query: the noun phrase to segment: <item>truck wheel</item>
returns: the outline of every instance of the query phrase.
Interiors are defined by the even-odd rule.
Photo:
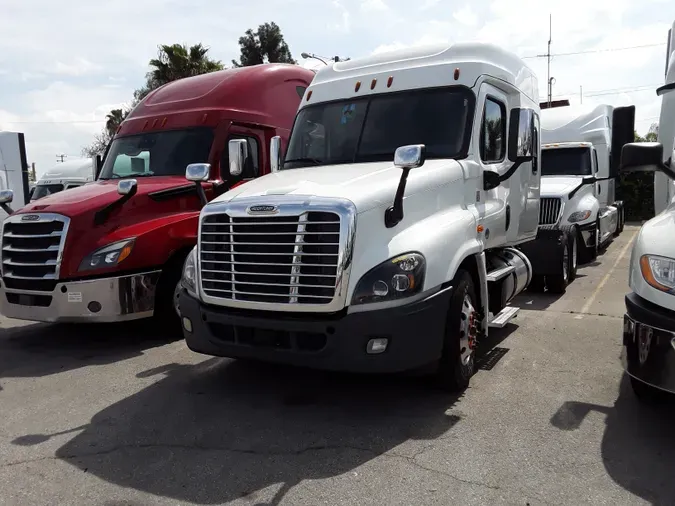
[[[646,404],[657,404],[664,401],[668,395],[665,392],[658,389],[631,376],[630,379],[633,391],[638,400]]]
[[[593,246],[589,247],[584,246],[584,255],[586,262],[591,262],[597,259],[599,247],[600,232],[599,225],[599,221],[596,221],[595,229],[594,234],[594,242]]]
[[[182,329],[180,320],[180,316],[177,310],[177,299],[182,269],[180,262],[175,262],[181,266],[167,264],[158,284],[155,297],[154,319],[163,332],[173,335],[182,334]]]
[[[475,289],[471,276],[465,270],[459,270],[453,282],[455,289],[452,295],[446,317],[446,325],[442,355],[436,373],[436,382],[438,386],[447,391],[456,392],[462,391],[468,387],[470,379],[474,373],[475,361],[475,352],[478,322],[477,318]]]
[[[570,261],[569,266],[569,283],[575,280],[577,275],[578,261],[578,235],[577,230],[575,226],[566,226],[562,228],[567,232],[567,239],[569,247],[569,257]]]
[[[619,207],[618,212],[618,219],[617,228],[614,234],[615,237],[619,236],[623,231],[625,222],[624,209],[623,205],[622,203]]]
[[[561,238],[562,260],[559,273],[554,275],[546,275],[546,283],[549,293],[561,294],[565,293],[567,287],[570,281],[570,274],[571,256],[570,245],[568,241],[569,234],[564,232]]]

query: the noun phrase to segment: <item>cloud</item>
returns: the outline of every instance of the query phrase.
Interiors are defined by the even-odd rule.
[[[549,35],[549,11],[552,15],[552,53],[561,54],[664,42],[671,19],[663,19],[665,0],[568,0],[562,4],[549,0],[422,0],[412,8],[407,0],[332,0],[320,4],[306,0],[286,0],[282,8],[273,0],[257,0],[253,9],[250,2],[207,0],[117,0],[113,2],[70,1],[68,9],[50,0],[29,0],[3,5],[0,28],[0,128],[25,131],[29,160],[37,162],[38,173],[53,165],[57,150],[75,156],[104,125],[106,112],[128,102],[143,81],[149,59],[156,56],[158,44],[201,42],[210,47],[211,56],[224,62],[239,58],[238,38],[247,30],[269,20],[279,24],[296,60],[303,51],[329,56],[356,57],[403,47],[462,41],[489,41],[528,57],[546,52]],[[659,100],[651,87],[663,82],[665,46],[553,57],[550,74],[556,79],[552,93],[578,101],[582,85],[585,103],[591,100],[615,104],[632,102],[637,106],[638,131],[645,132],[659,111]],[[546,58],[528,58],[527,62],[538,75],[542,97],[546,94]],[[300,63],[312,69],[324,65],[312,59]],[[96,19],[96,23],[73,21],[72,12],[78,12],[78,19]],[[61,28],[55,38],[54,26]]]

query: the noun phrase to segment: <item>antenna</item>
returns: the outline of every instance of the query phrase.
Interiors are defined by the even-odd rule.
[[[550,76],[551,49],[552,35],[552,16],[553,15],[549,14],[549,35],[547,57],[547,73],[548,95],[548,102],[549,108],[551,107],[552,93],[552,86],[554,78]]]

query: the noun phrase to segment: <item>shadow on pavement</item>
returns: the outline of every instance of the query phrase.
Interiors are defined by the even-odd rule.
[[[32,324],[0,329],[0,378],[15,377],[40,377],[92,365],[108,364],[141,355],[147,349],[169,343],[171,338],[157,333],[149,320],[119,324],[80,324],[76,325],[56,324]],[[175,339],[183,337],[176,333]]]
[[[606,427],[603,436],[601,448],[603,462],[608,473],[615,482],[630,492],[653,504],[675,504],[675,481],[672,476],[675,465],[675,432],[672,427],[675,420],[675,401],[669,399],[659,406],[651,406],[640,403],[632,392],[629,379],[625,374],[620,385],[619,396],[613,406],[603,406],[572,401],[564,403],[551,419],[551,424],[560,429],[569,431],[578,429],[587,415],[593,410],[605,415]]]
[[[56,456],[108,482],[159,496],[203,504],[220,504],[242,497],[260,504],[264,499],[260,491],[271,486],[280,486],[269,504],[278,504],[289,490],[301,481],[339,476],[387,452],[394,459],[411,460],[415,452],[399,456],[394,448],[409,440],[434,440],[460,422],[460,415],[446,412],[457,401],[456,397],[431,390],[424,380],[402,376],[375,376],[347,375],[212,358],[195,366],[172,364],[140,373],[139,377],[157,377],[158,381],[146,389],[99,412],[82,432],[56,452]],[[14,440],[14,444],[40,444],[51,435],[27,435]]]

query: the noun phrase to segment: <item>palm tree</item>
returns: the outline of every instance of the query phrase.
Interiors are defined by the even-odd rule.
[[[106,119],[106,124],[105,126],[107,131],[111,137],[113,136],[130,111],[121,109],[114,109],[107,114]]]

